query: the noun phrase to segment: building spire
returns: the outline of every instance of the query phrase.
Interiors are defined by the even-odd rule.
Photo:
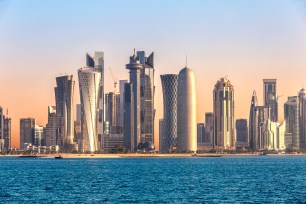
[[[134,47],[134,50],[133,59],[136,60],[136,51]]]
[[[186,53],[186,69],[188,65],[188,55]]]

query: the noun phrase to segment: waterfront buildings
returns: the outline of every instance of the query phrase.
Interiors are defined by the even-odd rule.
[[[300,90],[299,95],[299,122],[300,132],[299,130],[300,136],[300,148],[305,149],[306,147],[306,92],[304,88]]]
[[[217,148],[223,148],[228,149],[235,148],[236,141],[235,137],[234,118],[234,87],[228,79],[225,77],[218,80],[214,88],[213,95],[213,103],[214,125],[214,146]]]
[[[144,51],[137,51],[137,58],[142,66],[140,78],[140,95],[141,101],[140,103],[141,115],[140,119],[141,123],[141,142],[145,143],[146,142],[154,142],[154,121],[155,117],[154,100],[155,93],[154,78],[154,52],[152,52],[147,58]],[[132,81],[129,82],[132,83]]]
[[[284,115],[286,122],[286,146],[289,148],[295,149],[299,149],[300,147],[300,129],[299,124],[300,126],[299,119],[299,112],[300,114],[299,108],[300,104],[299,103],[299,97],[297,96],[291,96],[290,98],[289,96],[287,101],[284,105]]]
[[[37,146],[45,146],[45,138],[46,128],[42,126],[36,125],[35,125],[33,133],[32,144],[32,145]]]
[[[205,127],[204,123],[198,123],[197,126],[197,143],[198,145],[203,143],[204,142],[205,132]]]
[[[185,67],[185,68],[181,70],[178,76],[177,102],[177,150],[180,152],[193,151],[197,151],[197,134],[196,130],[197,126],[196,119],[196,96],[195,77],[193,71],[189,68]]]
[[[130,83],[125,84],[125,114],[124,119],[125,117],[124,123],[125,129],[124,133],[125,141],[126,148],[132,151],[137,150],[137,147],[140,142],[145,142],[141,138],[141,125],[144,124],[144,121],[141,122],[141,84],[141,80],[140,75],[144,66],[140,62],[137,56],[134,48],[134,53],[132,57],[130,57],[130,63],[125,66],[129,71],[129,79]]]
[[[286,124],[285,122],[281,124],[277,122],[274,122],[269,119],[265,122],[264,126],[265,126],[264,130],[265,130],[261,149],[266,150],[284,150],[285,148],[285,134]]]
[[[98,100],[98,117],[97,132],[99,140],[101,141],[102,136],[104,133],[104,111],[105,113],[104,106],[104,52],[100,51],[96,51],[94,54],[94,57],[92,57],[88,54],[86,54],[86,66],[89,67],[96,68],[100,73],[99,87]]]
[[[121,134],[122,132],[122,126],[119,126],[120,120],[120,94],[118,94],[114,92],[109,92],[109,93],[105,95],[105,124],[107,121],[109,128],[108,132],[109,131],[112,134]]]
[[[162,128],[163,126],[162,134],[163,132],[160,142],[160,151],[162,152],[166,152],[173,148],[177,146],[177,99],[178,75],[176,74],[167,74],[165,75],[161,75],[161,79],[163,96],[163,123]]]
[[[11,149],[11,137],[12,139],[11,134],[11,118],[7,117],[4,116],[3,119],[3,130],[4,146],[4,150],[7,151]]]
[[[3,109],[0,105],[0,152],[4,151],[4,140],[3,129],[4,123],[3,121],[4,117],[3,113]]]
[[[56,77],[57,88],[56,86],[55,89],[56,112],[56,114],[59,120],[60,120],[58,129],[59,131],[59,136],[56,141],[58,146],[60,146],[62,150],[66,150],[71,149],[74,142],[74,113],[73,109],[74,107],[73,103],[74,89],[75,82],[72,75],[66,75],[64,76]]]
[[[249,145],[248,128],[247,119],[237,119],[236,122],[236,147],[240,147],[240,148],[244,147],[248,147]]]
[[[269,107],[269,117],[271,121],[276,122],[278,121],[278,97],[276,91],[276,79],[263,79],[263,84],[264,96],[263,94],[264,100],[264,105]]]
[[[80,151],[86,152],[88,151],[92,153],[98,150],[98,147],[100,147],[98,139],[98,123],[100,115],[99,103],[100,97],[99,98],[100,88],[101,74],[100,70],[92,67],[85,67],[78,70],[79,85],[81,104],[81,130],[82,140],[80,146]]]
[[[54,146],[58,144],[60,139],[60,134],[61,118],[56,113],[56,107],[54,106],[48,106],[48,122],[46,125],[45,142],[46,146]]]
[[[214,119],[213,114],[212,112],[206,112],[205,115],[205,135],[203,143],[204,143],[204,146],[213,148],[213,133],[214,121],[213,123]]]
[[[26,148],[25,144],[29,144],[32,143],[33,132],[36,123],[35,118],[21,118],[20,121],[20,149],[22,150]]]

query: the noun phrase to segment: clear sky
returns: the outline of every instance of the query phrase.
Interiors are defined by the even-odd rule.
[[[185,66],[185,56],[188,55],[188,65],[195,72],[197,85],[197,122],[203,122],[205,112],[212,111],[212,91],[216,82],[220,77],[228,75],[235,88],[235,96],[236,118],[248,118],[251,96],[254,89],[257,91],[259,102],[262,103],[262,78],[277,78],[278,94],[282,96],[279,103],[280,120],[283,118],[283,104],[288,96],[296,94],[306,82],[306,2],[301,0],[253,0],[218,1],[192,0],[128,0],[88,0],[64,0],[26,0],[0,0],[0,106],[9,109],[9,115],[12,119],[13,135],[13,146],[19,146],[19,119],[23,117],[35,117],[40,125],[45,125],[47,121],[47,105],[55,105],[54,96],[55,77],[65,74],[73,74],[77,81],[77,69],[85,65],[85,52],[105,51],[105,83],[106,91],[112,91],[113,86],[111,76],[107,67],[111,67],[117,79],[128,79],[128,71],[124,68],[134,49],[155,52],[156,106],[157,112],[155,129],[158,137],[158,119],[162,118],[162,100],[160,74],[177,73]],[[76,83],[75,94],[75,102],[79,103],[78,83]]]

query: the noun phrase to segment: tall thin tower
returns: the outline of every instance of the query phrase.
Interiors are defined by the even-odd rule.
[[[300,138],[300,148],[306,148],[306,92],[304,88],[300,90],[299,95],[299,114]]]
[[[214,123],[214,144],[218,147],[228,149],[235,148],[236,144],[235,132],[234,113],[234,87],[228,79],[225,77],[217,81],[213,93],[213,101]]]
[[[135,151],[137,147],[141,140],[140,133],[141,135],[141,123],[140,119],[141,109],[141,102],[140,77],[141,71],[143,68],[142,64],[140,64],[140,62],[137,58],[135,49],[134,48],[134,53],[132,57],[130,57],[130,63],[126,65],[126,69],[130,70],[129,71],[130,83],[132,87],[133,98],[131,101],[133,102],[132,106],[133,110],[130,111],[134,113],[132,117],[126,117],[125,115],[125,118],[134,118],[130,120],[125,120],[125,126],[132,126],[128,124],[132,122],[134,131],[133,132],[129,137],[133,138],[133,146],[127,146],[130,150]],[[128,137],[128,135],[125,134],[125,137]]]
[[[182,152],[189,151],[197,151],[197,134],[196,111],[196,95],[195,78],[194,74],[190,68],[185,67],[185,68],[181,70],[178,77],[177,110],[177,149]]]

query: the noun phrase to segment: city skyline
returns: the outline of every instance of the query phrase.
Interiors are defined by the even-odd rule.
[[[161,17],[154,19],[157,15],[151,12],[158,11],[161,2],[154,3],[139,3],[148,12],[153,16],[138,20],[142,22],[146,21],[154,28],[152,33],[148,33],[151,41],[141,37],[134,39],[133,35],[121,31],[126,28],[125,24],[135,17],[132,13],[125,20],[114,16],[108,12],[100,15],[106,19],[115,18],[111,21],[106,23],[105,28],[110,28],[109,33],[98,29],[90,38],[86,39],[83,31],[77,32],[78,23],[66,16],[66,8],[69,14],[74,14],[81,9],[81,4],[69,9],[70,1],[63,3],[63,10],[58,11],[58,18],[49,12],[43,12],[48,8],[55,9],[55,4],[49,2],[45,4],[35,3],[41,10],[25,17],[25,11],[32,11],[24,2],[0,3],[3,12],[0,16],[1,28],[0,39],[2,56],[0,62],[2,80],[0,85],[0,104],[5,110],[9,108],[9,116],[12,120],[12,146],[19,147],[19,119],[31,117],[36,119],[37,124],[45,126],[48,118],[47,107],[54,104],[54,96],[55,78],[65,73],[73,75],[77,82],[77,70],[85,65],[84,60],[84,53],[99,50],[103,51],[105,55],[105,67],[111,67],[117,79],[128,79],[128,73],[125,69],[125,65],[132,49],[151,51],[155,51],[155,84],[156,88],[155,107],[157,112],[155,118],[155,138],[158,138],[158,120],[162,118],[163,113],[161,83],[159,78],[161,74],[177,73],[185,64],[185,55],[188,54],[188,66],[192,67],[196,77],[197,99],[197,122],[204,122],[204,113],[212,111],[212,92],[215,82],[221,77],[228,75],[235,87],[235,103],[236,109],[235,118],[249,118],[249,103],[253,90],[257,90],[258,101],[262,101],[262,78],[277,78],[277,93],[283,96],[278,103],[279,115],[279,121],[283,120],[283,105],[289,96],[297,95],[305,80],[306,27],[303,23],[306,18],[305,11],[301,4],[296,1],[289,1],[257,3],[252,2],[251,6],[241,2],[237,8],[229,4],[221,5],[217,3],[196,1],[191,5],[181,2],[170,7],[170,3],[163,3],[164,7],[161,11]],[[105,93],[113,90],[113,83],[110,73],[105,69]],[[65,30],[63,35],[57,32],[67,23],[71,24],[72,31]],[[101,8],[113,8],[116,4],[103,2],[96,7]],[[75,86],[74,103],[79,104],[79,89]],[[202,29],[189,35],[189,30],[195,30],[197,18]],[[50,28],[43,30],[39,25],[44,21]],[[93,18],[96,14],[92,14],[80,20],[85,21]],[[130,8],[132,4],[121,2],[123,8]],[[119,7],[114,14],[126,15]],[[196,9],[188,18],[184,13]],[[118,41],[110,36],[122,36]],[[26,27],[34,28],[25,31],[19,32]],[[260,17],[256,9],[262,8]],[[92,20],[95,24],[103,22]],[[164,18],[165,22],[160,22],[160,18]],[[268,25],[274,25],[272,30]],[[13,33],[23,33],[20,36]],[[214,12],[207,12],[210,8]],[[237,32],[231,30],[239,28]],[[244,9],[250,12],[245,14]],[[169,8],[173,9],[167,14]],[[63,23],[57,23],[61,19]],[[17,55],[19,60],[15,60]],[[174,19],[175,23],[171,24]]]

